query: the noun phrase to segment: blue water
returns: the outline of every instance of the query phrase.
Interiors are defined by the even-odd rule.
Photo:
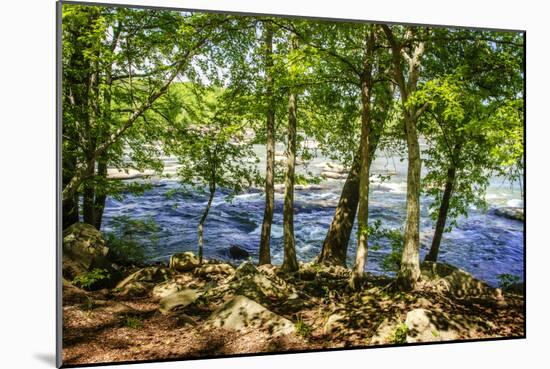
[[[523,223],[494,215],[491,209],[507,205],[522,206],[521,197],[518,190],[495,179],[490,186],[487,197],[491,208],[487,214],[472,207],[467,218],[460,218],[456,227],[449,233],[444,234],[440,250],[439,260],[459,267],[494,286],[498,285],[497,275],[505,273],[517,275],[523,279],[524,265],[523,245],[524,233]],[[157,243],[149,242],[150,235],[141,235],[142,240],[147,246],[146,253],[152,260],[167,261],[173,253],[184,251],[197,251],[197,224],[206,204],[206,195],[194,193],[182,199],[167,196],[167,191],[180,186],[176,180],[160,179],[153,181],[153,188],[140,195],[125,195],[122,201],[111,198],[107,200],[102,229],[106,232],[111,231],[110,222],[114,217],[123,215],[140,219],[153,218],[160,227]],[[249,251],[253,259],[257,260],[261,226],[265,199],[262,191],[253,190],[236,196],[229,203],[222,190],[217,192],[205,225],[205,257],[227,259],[227,249],[232,245],[237,245]],[[298,260],[309,261],[317,256],[333,216],[343,181],[327,181],[323,190],[295,191],[295,232]],[[380,220],[384,228],[402,227],[405,220],[405,177],[402,163],[397,169],[393,163],[396,174],[389,183],[375,183],[371,186],[370,221]],[[272,234],[271,252],[273,264],[281,263],[283,254],[282,221],[282,193],[276,195]],[[421,203],[421,259],[428,252],[434,226],[429,217],[428,208],[431,199],[423,197]],[[390,250],[387,240],[370,240],[381,245],[379,250],[370,250],[366,270],[378,274],[384,273],[380,265],[383,258]],[[355,230],[350,243],[348,254],[348,265],[352,264],[355,254]],[[382,172],[389,162],[378,161],[373,166],[373,172]]]

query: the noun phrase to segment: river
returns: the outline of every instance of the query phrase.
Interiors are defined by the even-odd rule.
[[[498,178],[493,178],[487,191],[488,213],[471,206],[467,217],[459,217],[457,226],[449,233],[444,234],[440,249],[439,261],[450,263],[465,270],[494,286],[498,285],[497,275],[507,273],[523,277],[524,255],[524,222],[508,219],[494,214],[494,208],[505,206],[523,207],[522,196],[518,185],[512,185]],[[159,178],[152,180],[153,188],[140,195],[126,194],[121,201],[108,197],[103,220],[103,231],[111,231],[110,221],[117,216],[127,216],[139,219],[153,218],[160,227],[155,244],[150,242],[148,234],[139,235],[146,247],[147,256],[154,261],[167,261],[172,254],[183,251],[197,251],[197,224],[206,204],[206,195],[192,193],[184,199],[167,197],[168,190],[177,189],[180,185],[176,179]],[[222,190],[217,192],[205,225],[205,244],[204,253],[206,258],[228,259],[227,250],[231,245],[237,245],[245,249],[257,260],[265,197],[261,191],[253,189],[237,195],[229,203],[225,199],[226,192]],[[298,260],[309,261],[318,255],[339,198],[344,180],[326,180],[317,190],[295,191],[295,234]],[[369,221],[381,220],[383,228],[401,227],[405,220],[406,172],[406,161],[380,155],[372,164],[373,183],[371,187]],[[283,255],[282,204],[282,193],[276,193],[271,246],[273,264],[281,264]],[[434,227],[428,212],[430,198],[422,195],[420,232],[421,246],[421,259],[428,251]],[[370,240],[381,245],[381,249],[369,251],[366,271],[378,274],[384,273],[381,267],[381,261],[391,248],[385,240]],[[326,165],[327,159],[320,156],[308,163],[308,170],[316,174],[320,173]],[[352,264],[355,254],[356,232],[354,228],[348,252],[348,265]],[[390,181],[380,182],[376,180],[376,174],[392,174]],[[255,151],[261,159],[265,155],[262,147],[258,146]],[[167,167],[176,165],[174,159],[166,159]],[[265,162],[261,161],[258,167],[263,168]]]

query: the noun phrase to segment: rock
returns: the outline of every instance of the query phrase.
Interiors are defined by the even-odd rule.
[[[151,169],[147,169],[143,171],[140,171],[132,168],[128,169],[123,169],[123,170],[115,168],[108,168],[107,177],[111,179],[121,180],[125,180],[141,178],[146,178],[154,175],[157,173]]]
[[[521,221],[525,220],[524,219],[524,210],[523,208],[513,207],[502,207],[501,208],[497,208],[494,212],[495,214],[506,218]]]
[[[187,272],[192,270],[199,265],[199,259],[193,253],[188,251],[188,252],[179,253],[175,254],[170,257],[169,268],[181,272]]]
[[[302,185],[298,184],[300,185],[295,185],[294,188],[297,191],[317,191],[325,189],[326,187],[321,185],[315,184],[306,184]]]
[[[470,274],[449,264],[443,263],[423,262],[421,266],[422,275],[429,280],[432,286],[444,293],[447,293],[455,297],[462,298],[486,298],[502,300],[502,290],[493,288],[487,284],[475,278]]]
[[[163,282],[170,279],[172,276],[172,272],[168,269],[164,267],[147,267],[139,270],[130,275],[123,280],[117,284],[116,289],[123,289],[129,285],[138,282],[150,284],[155,284]]]
[[[250,256],[249,252],[240,247],[236,245],[232,245],[228,250],[228,253],[231,258],[236,259],[245,259],[249,257],[251,257]]]
[[[331,172],[327,171],[323,171],[322,173],[321,171],[321,176],[323,176],[330,179],[345,179],[347,178],[347,174],[343,173]]]
[[[206,322],[207,326],[240,331],[249,328],[266,330],[274,337],[291,334],[295,330],[294,325],[291,321],[276,314],[254,301],[242,295],[237,295],[227,302],[219,309],[212,313]]]
[[[347,171],[345,167],[341,165],[336,163],[326,162],[323,167],[323,171],[327,172],[342,173],[347,173]]]
[[[161,313],[166,314],[173,310],[177,308],[182,308],[187,306],[196,301],[196,300],[205,293],[197,289],[185,288],[180,291],[167,296],[161,299],[159,309]]]
[[[201,277],[210,277],[216,275],[227,276],[231,276],[235,273],[235,269],[230,264],[224,263],[220,263],[218,264],[205,264],[195,269],[194,274]]]
[[[173,280],[170,280],[165,282],[155,285],[152,291],[152,296],[156,298],[163,298],[170,295],[180,291],[185,288],[182,284],[177,282]]]
[[[268,274],[260,271],[250,262],[244,262],[236,269],[234,275],[226,286],[227,289],[233,291],[235,295],[243,295],[256,301],[263,303],[267,303],[275,300],[286,301],[296,299],[299,297],[296,290],[292,286],[288,285],[285,281],[273,274]]]
[[[73,285],[69,281],[62,277],[62,292],[63,304],[69,304],[80,303],[87,300],[91,296],[90,293]]]
[[[123,287],[118,287],[114,289],[115,293],[119,296],[138,297],[142,297],[146,296],[154,285],[155,284],[145,282],[133,281],[128,283]]]
[[[376,345],[389,344],[393,343],[394,333],[397,328],[399,324],[398,318],[394,318],[390,319],[386,318],[380,323],[370,341],[370,345]]]
[[[249,261],[244,262],[238,267],[235,272],[235,277],[240,278],[240,277],[244,277],[247,275],[259,273],[259,270],[255,267],[253,263]]]
[[[432,314],[429,310],[423,309],[415,309],[408,312],[406,318],[405,324],[407,327],[407,335],[406,339],[407,343],[422,342],[430,342],[457,339],[457,333],[451,330],[439,330],[436,325]]]
[[[300,266],[299,275],[300,279],[310,281],[320,277],[330,279],[345,279],[349,278],[351,274],[350,270],[346,268],[341,266],[327,265],[320,263],[312,262],[308,262],[310,263],[305,263]]]
[[[104,267],[109,264],[106,259],[109,250],[105,243],[101,233],[94,227],[88,224],[82,223],[75,223],[66,229],[63,233],[63,254],[64,260],[71,259],[74,263],[69,267],[78,269],[79,265],[82,271],[89,271],[97,267]],[[72,274],[67,269],[66,274]]]
[[[63,254],[62,261],[62,276],[66,279],[72,281],[76,276],[87,272],[87,269],[83,265],[67,256]]]

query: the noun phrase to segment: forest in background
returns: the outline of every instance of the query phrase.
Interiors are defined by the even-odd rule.
[[[349,248],[354,248],[355,258],[345,275],[345,289],[363,292],[370,283],[365,268],[373,235],[391,240],[393,252],[387,256],[396,273],[388,289],[406,293],[424,288],[420,255],[420,199],[423,194],[430,197],[430,215],[435,225],[429,251],[424,261],[437,265],[440,244],[460,216],[467,216],[471,206],[486,208],[486,189],[493,177],[524,185],[524,40],[521,32],[346,22],[263,16],[248,16],[65,4],[62,15],[62,227],[65,232],[83,223],[102,231],[106,199],[144,193],[152,184],[114,175],[132,170],[144,178],[163,176],[163,157],[177,157],[178,165],[174,178],[182,185],[169,194],[184,202],[190,191],[205,194],[206,201],[196,225],[198,243],[193,261],[198,269],[211,261],[204,260],[204,236],[211,204],[221,189],[226,200],[251,188],[263,188],[265,200],[258,251],[258,266],[272,264],[271,241],[276,185],[284,183],[283,210],[284,258],[276,273],[301,276],[295,241],[295,187],[321,183],[323,176],[296,170],[297,163],[308,163],[319,153],[342,164],[345,180],[320,252],[311,265],[346,268]],[[369,222],[369,187],[372,183],[371,162],[383,151],[399,157],[407,163],[405,224],[400,229],[389,229],[379,222]],[[111,236],[105,240],[112,260],[122,265],[135,266],[136,245]],[[82,286],[102,278],[102,269],[94,268],[72,276]],[[156,225],[125,218],[120,226],[139,233]],[[265,145],[265,168],[259,168],[254,145]],[[276,160],[276,144],[285,145],[283,160]],[[520,281],[512,276],[502,277],[510,285]],[[355,223],[357,231],[355,244],[349,243]],[[522,208],[511,215],[523,219]]]

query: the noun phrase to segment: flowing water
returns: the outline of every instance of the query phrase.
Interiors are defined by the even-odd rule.
[[[524,227],[522,222],[505,218],[494,214],[494,209],[503,206],[523,206],[521,190],[495,177],[491,182],[486,196],[491,208],[485,213],[471,206],[467,217],[461,217],[451,232],[444,234],[439,253],[439,261],[447,262],[463,269],[494,286],[498,285],[498,275],[506,273],[523,277],[524,255]],[[102,230],[109,232],[111,218],[122,215],[140,219],[153,218],[160,227],[155,244],[148,241],[149,235],[140,235],[146,246],[147,256],[156,261],[167,261],[172,254],[183,251],[197,251],[197,224],[207,202],[206,194],[190,193],[184,199],[167,196],[167,191],[180,188],[180,184],[174,179],[159,179],[153,181],[153,188],[140,195],[127,194],[121,202],[111,197],[107,200]],[[225,198],[227,193],[222,190],[217,192],[205,225],[205,257],[228,259],[227,249],[232,245],[237,245],[249,252],[255,261],[258,256],[258,249],[265,197],[262,191],[252,189],[248,192],[237,195],[229,203]],[[321,189],[312,189],[295,192],[295,234],[298,260],[309,261],[317,256],[333,216],[344,180],[328,180],[322,183]],[[372,171],[373,175],[392,173],[391,180],[383,182],[375,181],[371,186],[369,222],[380,220],[383,228],[401,228],[405,220],[406,170],[406,161],[401,162],[395,158],[380,157],[373,162]],[[282,193],[276,193],[271,245],[272,261],[276,265],[282,262],[283,252],[282,205]],[[428,210],[431,199],[423,196],[421,200],[421,259],[428,253],[434,226],[429,216]],[[377,274],[384,273],[380,263],[390,250],[389,242],[383,240],[371,240],[382,246],[377,250],[369,250],[367,271]],[[326,164],[326,159],[319,157],[308,164],[308,170],[318,175]],[[354,229],[348,251],[348,266],[355,256],[356,229]],[[262,159],[264,155],[261,147],[256,147],[257,155]]]

